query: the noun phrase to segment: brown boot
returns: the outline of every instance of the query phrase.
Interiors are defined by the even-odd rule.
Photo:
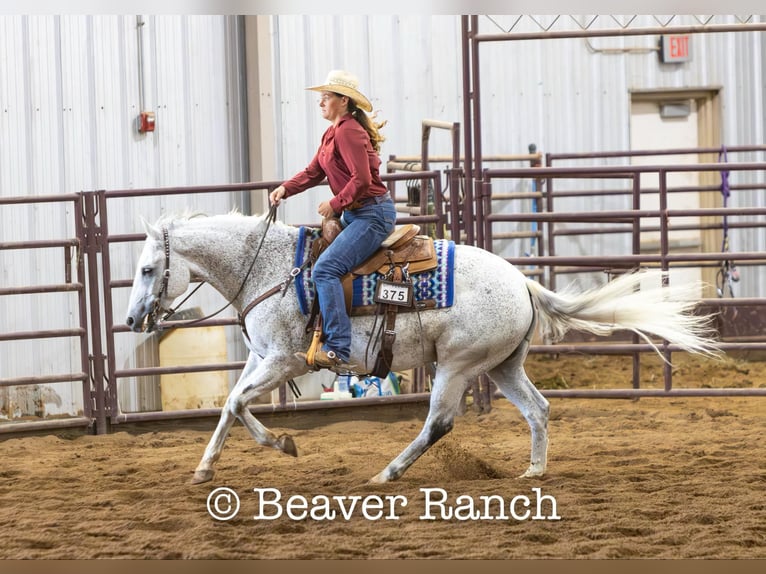
[[[315,370],[322,369],[328,369],[335,372],[341,372],[345,373],[354,369],[356,365],[343,362],[342,360],[338,358],[334,351],[325,351],[324,349],[320,349],[315,352],[313,365],[308,363],[306,353],[296,353],[295,356],[307,362],[307,364]]]

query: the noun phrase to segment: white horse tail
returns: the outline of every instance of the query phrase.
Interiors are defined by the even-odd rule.
[[[698,290],[697,284],[661,287],[662,271],[648,271],[625,274],[600,287],[579,294],[566,290],[558,294],[551,291],[531,279],[527,280],[528,289],[538,309],[543,335],[555,340],[561,339],[570,328],[604,336],[619,330],[628,330],[637,334],[652,347],[662,357],[661,352],[648,336],[654,335],[680,347],[688,352],[716,357],[720,355],[711,326],[712,316],[701,316],[690,313],[698,303],[690,299]],[[638,289],[643,281],[651,282],[655,287]]]

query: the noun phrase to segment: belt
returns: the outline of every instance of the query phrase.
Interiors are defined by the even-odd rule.
[[[350,204],[346,209],[350,210],[354,210],[368,205],[381,203],[384,201],[391,199],[390,193],[386,191],[386,193],[382,195],[369,197],[357,200]]]

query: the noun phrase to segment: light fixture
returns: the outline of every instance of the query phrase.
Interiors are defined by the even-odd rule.
[[[691,111],[691,106],[689,101],[683,101],[679,102],[665,102],[660,104],[660,118],[685,118],[689,116]]]

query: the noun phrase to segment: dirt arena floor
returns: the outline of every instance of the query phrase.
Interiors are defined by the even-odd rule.
[[[639,400],[551,399],[549,473],[540,479],[517,479],[529,463],[529,431],[518,411],[504,400],[497,400],[491,413],[479,414],[470,407],[456,422],[455,429],[416,463],[399,482],[380,486],[365,483],[405,447],[421,428],[425,408],[399,406],[372,413],[367,409],[297,414],[266,420],[273,430],[293,434],[301,456],[296,459],[256,445],[239,424],[234,427],[212,483],[195,487],[187,484],[216,422],[208,419],[179,426],[134,427],[99,437],[67,431],[55,435],[3,438],[0,442],[0,558],[481,558],[766,558],[766,398],[643,398]],[[535,358],[528,360],[528,372],[541,388],[630,387],[630,360],[617,357]],[[766,363],[732,360],[716,363],[676,359],[675,387],[766,387]],[[240,496],[239,514],[228,521],[215,521],[207,511],[208,496],[218,487],[229,487]],[[661,364],[648,358],[642,372],[642,387],[661,386]],[[503,517],[496,505],[485,511],[484,500],[491,495],[504,500]],[[213,498],[222,513],[233,499],[224,493]],[[292,496],[292,515],[311,512],[306,519],[290,518],[286,502]],[[346,497],[347,519],[333,497]],[[331,521],[325,501],[330,501],[336,517]]]

